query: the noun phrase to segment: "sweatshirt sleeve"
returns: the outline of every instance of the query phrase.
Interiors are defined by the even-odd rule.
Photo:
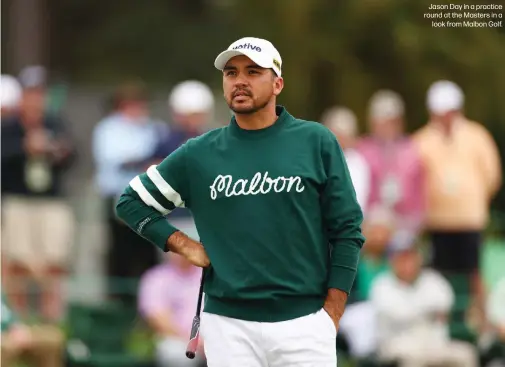
[[[363,219],[363,213],[357,201],[355,191],[343,152],[338,142],[332,133],[328,129],[322,137],[322,159],[326,180],[322,194],[321,202],[322,206],[324,226],[329,242],[331,254],[331,266],[328,283],[328,288],[335,288],[349,293],[354,282],[361,249],[365,240],[361,230],[361,226]]]
[[[178,207],[189,207],[189,179],[187,173],[187,156],[188,142],[173,152],[158,165],[153,165],[145,172],[132,179],[120,198],[116,206],[116,215],[134,231],[164,251],[168,251],[166,244],[168,237],[178,230],[168,222],[165,216]]]

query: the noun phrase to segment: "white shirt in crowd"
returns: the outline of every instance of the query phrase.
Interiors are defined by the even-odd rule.
[[[401,281],[393,274],[383,274],[378,277],[371,290],[371,300],[377,314],[378,344],[382,345],[391,343],[404,337],[415,335],[427,338],[435,342],[448,340],[449,336],[448,329],[448,322],[443,320],[439,316],[448,314],[453,305],[455,296],[450,285],[443,276],[432,270],[422,270],[417,280],[412,284],[408,284]]]
[[[370,170],[368,164],[362,155],[357,151],[353,149],[346,149],[344,153],[354,187],[356,192],[357,200],[363,211],[365,211],[369,195],[370,189]]]

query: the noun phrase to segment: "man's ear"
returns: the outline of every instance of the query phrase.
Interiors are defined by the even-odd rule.
[[[284,82],[282,77],[276,77],[274,81],[274,90],[273,92],[276,96],[280,94],[284,86]]]

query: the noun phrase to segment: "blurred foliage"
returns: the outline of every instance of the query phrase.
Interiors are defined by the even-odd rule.
[[[431,28],[431,21],[422,17],[431,3],[449,4],[449,1],[373,0],[155,0],[141,2],[134,0],[46,0],[49,7],[50,25],[51,69],[73,82],[99,84],[115,83],[129,76],[142,77],[155,88],[170,85],[187,78],[200,78],[219,90],[221,75],[212,67],[215,55],[239,37],[252,36],[267,38],[275,44],[283,57],[286,87],[279,99],[292,113],[304,118],[317,120],[324,109],[335,103],[347,105],[357,113],[364,131],[366,127],[366,101],[377,88],[391,88],[401,93],[406,100],[408,129],[412,131],[426,122],[425,94],[430,83],[441,78],[451,79],[461,85],[467,95],[466,111],[468,116],[489,126],[501,149],[501,156],[505,156],[505,28]],[[461,4],[501,4],[505,9],[505,0],[453,0]],[[505,194],[502,189],[499,205],[505,212]]]
[[[431,28],[430,22],[422,17],[430,2],[401,0],[358,0],[354,1],[312,0],[240,0],[152,0],[141,3],[134,0],[111,1],[91,0],[49,1],[51,17],[51,47],[52,67],[77,80],[96,83],[116,82],[128,75],[141,76],[153,83],[162,85],[190,77],[201,78],[218,87],[220,75],[212,67],[216,54],[237,38],[248,35],[268,38],[278,47],[284,60],[284,70],[287,86],[281,98],[294,113],[306,117],[318,116],[328,105],[336,102],[345,104],[356,110],[363,121],[366,102],[372,92],[381,87],[393,88],[404,95],[409,107],[409,128],[416,128],[425,121],[424,96],[429,83],[439,78],[450,78],[461,84],[467,94],[469,114],[479,120],[494,121],[505,120],[505,104],[499,102],[505,95],[505,29],[456,28],[452,29]],[[495,0],[488,3],[505,5],[505,0]],[[481,4],[483,0],[472,1]]]

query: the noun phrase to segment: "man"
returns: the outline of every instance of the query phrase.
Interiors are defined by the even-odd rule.
[[[334,133],[340,144],[344,152],[346,160],[351,176],[356,193],[357,199],[364,213],[365,212],[370,190],[370,169],[364,157],[355,149],[358,132],[357,119],[354,113],[349,109],[345,107],[336,106],[329,109],[323,114],[322,123],[330,129]]]
[[[96,166],[96,183],[106,206],[110,244],[107,253],[108,296],[119,298],[128,303],[133,303],[137,297],[133,294],[125,294],[124,290],[129,282],[136,283],[145,271],[158,263],[159,252],[142,238],[138,236],[129,228],[115,217],[115,205],[124,188],[132,178],[145,170],[147,159],[151,158],[160,139],[161,134],[167,127],[162,123],[153,120],[149,115],[147,100],[147,93],[142,83],[128,82],[119,86],[113,95],[112,112],[99,122],[93,132],[92,150]]]
[[[32,363],[31,366],[44,367],[58,367],[63,366],[63,359],[64,337],[60,330],[56,327],[50,326],[36,325],[30,327],[19,322],[7,303],[4,293],[2,291],[1,298],[1,361],[1,367],[12,367],[17,366],[20,360],[28,360]]]
[[[165,262],[147,271],[141,278],[138,303],[140,312],[157,336],[156,354],[158,365],[162,367],[167,366],[190,367],[201,366],[205,364],[202,353],[193,360],[186,358],[185,353],[187,343],[189,339],[193,318],[197,303],[197,295],[200,285],[201,269],[193,265],[183,257],[172,252]],[[199,348],[204,347],[200,343]]]
[[[372,284],[376,277],[390,269],[387,257],[387,249],[391,242],[394,234],[398,229],[395,225],[397,220],[392,212],[384,208],[374,207],[367,215],[362,226],[364,235],[366,239],[361,255],[355,287],[354,297],[360,300],[364,301],[368,300]]]
[[[2,181],[2,248],[5,258],[6,287],[8,293],[12,293],[12,304],[16,312],[23,314],[27,311],[29,285],[28,280],[35,280],[41,288],[41,298],[42,316],[51,321],[59,321],[62,316],[64,306],[61,282],[67,273],[75,223],[72,211],[66,199],[63,186],[65,173],[74,161],[75,149],[64,122],[59,117],[47,112],[46,105],[47,97],[45,68],[37,67],[30,67],[23,70],[20,77],[22,90],[19,106],[13,113],[2,117],[1,135],[2,155],[1,161]]]
[[[131,181],[117,205],[117,214],[140,234],[165,250],[178,253],[195,265],[205,267],[212,265],[206,274],[205,291],[206,297],[202,322],[202,335],[209,367],[244,366],[309,366],[334,367],[336,363],[336,335],[346,300],[354,279],[360,251],[364,239],[361,233],[362,212],[357,201],[343,153],[331,131],[319,123],[296,119],[281,106],[276,106],[276,97],[281,93],[284,84],[281,74],[281,57],[271,42],[256,38],[244,38],[235,42],[215,59],[215,68],[222,70],[224,97],[234,114],[229,125],[212,131],[188,142],[165,159],[160,165],[151,167]],[[175,208],[184,206],[191,209],[203,245],[189,238],[166,221],[163,216]]]
[[[371,300],[376,312],[378,340],[378,355],[381,360],[398,362],[400,367],[422,367],[435,366],[474,367],[478,366],[478,357],[475,348],[470,344],[464,342],[449,340],[448,317],[454,301],[454,294],[449,284],[441,274],[429,269],[422,269],[422,256],[411,234],[404,232],[398,232],[389,247],[392,273],[382,274],[376,279],[371,292]]]
[[[396,230],[395,225],[396,221],[392,212],[379,207],[374,207],[366,216],[362,226],[366,241],[362,250],[356,278],[346,311],[341,320],[339,337],[343,337],[347,342],[351,357],[366,358],[371,356],[375,351],[376,328],[374,323],[375,311],[370,301],[370,292],[375,279],[382,274],[390,271],[390,265],[387,256],[387,248],[390,244]]]
[[[496,145],[491,135],[482,125],[467,119],[463,114],[464,96],[462,91],[455,83],[448,81],[437,81],[429,89],[427,95],[427,105],[431,118],[427,125],[416,132],[414,138],[419,149],[426,172],[425,183],[428,198],[427,203],[426,226],[431,236],[434,268],[449,276],[464,277],[472,276],[473,292],[481,309],[483,306],[484,289],[479,274],[481,234],[488,222],[490,201],[497,192],[501,184],[501,176],[500,159]]]
[[[380,207],[393,212],[398,221],[397,226],[414,231],[421,231],[424,214],[424,196],[422,167],[418,151],[410,138],[405,135],[404,128],[404,120],[405,108],[403,100],[399,94],[390,90],[378,90],[371,98],[369,104],[369,116],[370,136],[362,139],[358,145],[358,150],[364,157],[369,165],[371,173],[370,193],[367,208],[372,211],[374,207]]]
[[[171,91],[168,99],[168,103],[171,125],[159,142],[153,156],[147,166],[148,167],[152,164],[158,164],[181,145],[190,139],[198,136],[207,131],[212,120],[214,109],[214,97],[209,87],[200,81],[192,80],[188,80],[177,84]],[[170,213],[170,219],[173,225],[185,233],[194,237],[198,236],[190,211],[185,208]]]
[[[209,87],[205,84],[196,80],[186,80],[176,85],[171,91],[168,100],[168,104],[171,121],[172,122],[168,141],[163,141],[158,152],[160,161],[189,139],[196,137],[207,131],[213,117],[214,107],[214,97]]]
[[[192,80],[188,80],[177,84],[172,90],[168,99],[168,104],[171,122],[171,127],[160,141],[154,154],[154,163],[159,163],[186,141],[202,134],[206,131],[212,119],[214,110],[214,97],[209,87],[200,81]]]

